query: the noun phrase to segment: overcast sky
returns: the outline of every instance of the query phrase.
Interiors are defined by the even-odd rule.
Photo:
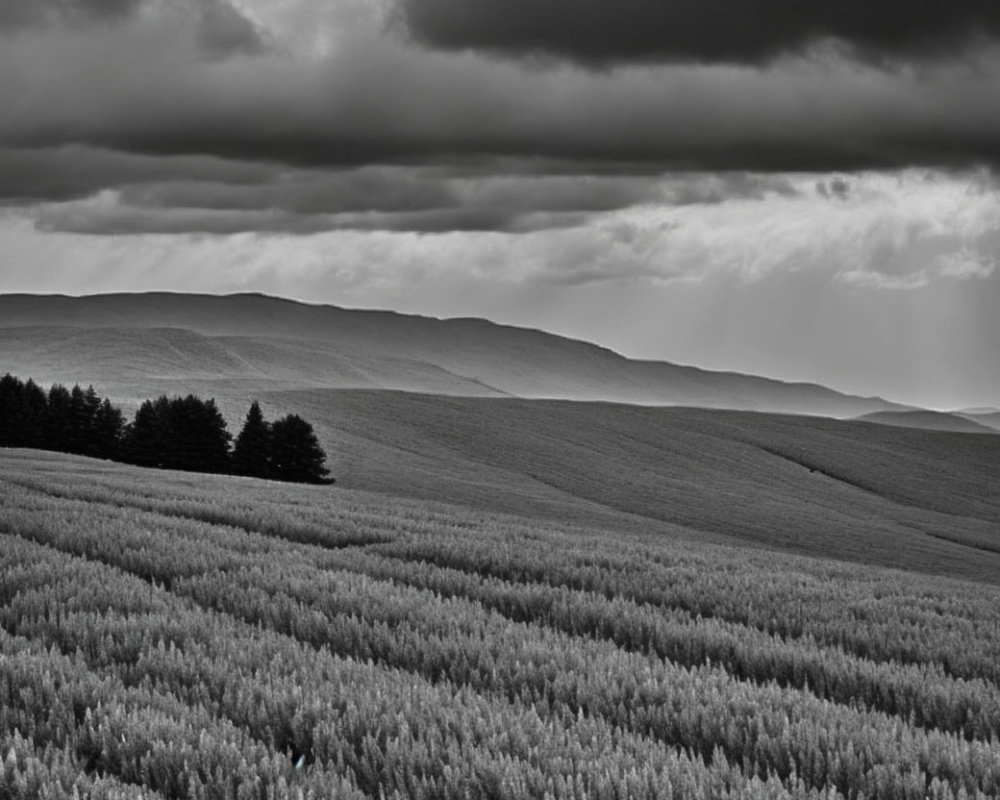
[[[208,292],[260,291],[316,302],[452,316],[481,316],[592,340],[631,355],[824,383],[839,389],[941,407],[1000,405],[1000,7],[994,0],[842,0],[838,4],[788,0],[2,0],[0,15],[0,291],[83,293],[161,289]]]

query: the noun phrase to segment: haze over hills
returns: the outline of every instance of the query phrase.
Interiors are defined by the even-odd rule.
[[[994,429],[1000,431],[1000,411],[983,409],[974,411],[955,412],[960,416],[971,421]]]
[[[743,544],[983,580],[1000,576],[1000,438],[827,419],[799,414],[852,416],[903,409],[883,400],[852,397],[821,387],[628,359],[595,345],[477,320],[443,320],[307,305],[255,295],[222,297],[159,294],[84,297],[0,296],[0,370],[43,381],[92,383],[130,410],[138,400],[164,392],[214,396],[235,431],[251,397],[259,398],[269,419],[293,411],[313,422],[339,486],[524,516],[541,521]]]
[[[233,399],[280,388],[378,388],[463,396],[506,396],[742,409],[845,417],[905,407],[882,399],[849,396],[815,384],[791,383],[729,372],[713,372],[669,363],[631,360],[602,347],[538,331],[500,325],[478,319],[437,319],[393,313],[309,305],[261,295],[218,296],[153,293],[85,296],[0,295],[0,368],[42,381],[79,381],[100,383],[111,394],[131,400],[156,391],[187,391],[195,385]]]
[[[862,415],[856,418],[859,421],[892,426],[931,430],[979,434],[994,434],[998,432],[995,428],[984,422],[980,422],[976,416],[926,410],[908,410],[906,411],[883,411]]]

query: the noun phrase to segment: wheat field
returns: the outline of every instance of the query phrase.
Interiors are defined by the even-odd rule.
[[[991,797],[1000,792],[1000,599],[989,585],[684,539],[608,531],[329,487],[298,487],[234,478],[151,471],[60,455],[7,450],[0,457],[0,573],[3,577],[0,616],[0,794],[6,797],[349,798],[926,798]]]

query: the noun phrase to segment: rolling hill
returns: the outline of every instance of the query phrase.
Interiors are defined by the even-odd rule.
[[[295,409],[315,424],[340,486],[557,521],[621,530],[733,543],[990,581],[1000,574],[1000,438],[908,429],[810,417],[688,408],[650,408],[613,404],[490,398],[443,397],[380,391],[313,390],[270,393],[262,398],[268,417]]]
[[[989,427],[994,429],[1000,431],[1000,411],[994,411],[984,410],[961,412],[954,412],[958,415],[975,423]]]
[[[105,798],[272,797],[276,800],[492,798],[633,798],[637,800],[874,800],[933,797],[942,800],[999,796],[1000,606],[995,586],[660,536],[652,538],[365,492],[154,470],[31,450],[0,450],[0,754],[0,797]]]
[[[73,297],[0,296],[0,369],[43,382],[89,382],[131,411],[140,400],[162,393],[190,393],[216,398],[233,431],[238,429],[251,397],[259,398],[268,417],[295,411],[314,423],[340,487],[449,504],[610,530],[749,545],[983,580],[1000,573],[1000,439],[801,415],[847,415],[896,408],[882,400],[851,397],[820,387],[627,359],[594,345],[478,320],[442,320],[306,305],[259,296],[208,297],[158,294]]]
[[[666,397],[818,410],[866,405],[824,389],[632,361],[585,344],[475,321],[394,320],[326,309],[343,336],[263,317],[256,332],[241,319],[195,319],[193,310],[138,319],[79,315],[69,303],[66,326],[55,318],[0,328],[0,368],[46,380],[94,382],[125,405],[161,391],[216,396],[233,429],[256,396],[268,417],[296,411],[314,423],[339,483],[319,486],[149,469],[56,453],[0,448],[0,754],[0,797],[222,797],[247,788],[278,798],[601,797],[770,798],[996,797],[1000,791],[996,734],[1000,710],[1000,437],[749,410],[664,406]],[[588,400],[588,394],[641,392],[662,398],[644,405]],[[243,299],[222,298],[215,310],[243,309]],[[574,398],[539,399],[541,389]]]
[[[856,420],[884,425],[919,429],[979,434],[993,434],[998,432],[987,424],[981,423],[973,416],[926,410],[914,410],[912,411],[884,411],[858,416]]]
[[[124,399],[144,397],[155,391],[190,391],[190,386],[235,399],[278,388],[378,388],[460,396],[503,396],[619,402],[648,405],[682,405],[847,417],[904,407],[880,399],[849,396],[815,384],[789,383],[736,373],[708,371],[669,363],[630,360],[608,349],[534,330],[499,325],[479,319],[440,319],[310,305],[258,295],[209,296],[154,293],[74,297],[26,295],[0,295],[0,369],[44,382],[77,380],[99,384],[111,395]]]

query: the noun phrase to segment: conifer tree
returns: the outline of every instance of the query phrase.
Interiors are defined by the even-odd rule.
[[[103,400],[91,385],[84,391],[78,384],[68,391],[63,385],[53,385],[47,394],[31,378],[26,382],[8,374],[0,378],[0,445],[37,448],[107,458],[117,451],[122,430],[122,414],[107,399]]]
[[[232,460],[233,470],[235,474],[261,478],[271,477],[270,425],[265,421],[258,402],[254,400],[249,409],[243,427],[235,441]]]
[[[92,455],[98,458],[114,459],[119,457],[124,428],[124,418],[120,409],[113,405],[105,397],[97,409],[94,419],[94,451]]]
[[[0,446],[34,447],[122,461],[140,466],[224,474],[228,473],[302,483],[333,483],[325,464],[326,456],[310,424],[293,413],[270,425],[264,418],[258,402],[253,401],[231,453],[232,438],[214,399],[205,401],[193,395],[171,398],[165,396],[143,402],[131,422],[126,425],[121,410],[90,386],[85,390],[76,384],[71,390],[56,383],[46,393],[31,380],[26,383],[8,373],[0,378]]]
[[[132,422],[125,429],[122,457],[128,463],[146,467],[159,467],[164,466],[163,460],[165,447],[166,420],[164,416],[165,396],[156,402],[149,400],[144,401],[136,412]]]
[[[85,390],[76,384],[70,392],[69,417],[67,421],[67,439],[64,451],[77,454],[92,456],[96,454],[97,447],[95,429],[97,411],[100,406],[100,399],[92,385]]]
[[[220,473],[228,472],[230,459],[229,446],[231,439],[225,421],[213,400],[204,401],[191,394],[184,398],[162,396],[153,401],[144,401],[126,433],[125,458],[133,464],[180,470]]]
[[[175,457],[170,466],[177,469],[215,473],[229,472],[231,436],[213,398],[205,401],[193,395],[183,398],[175,398],[169,405],[171,425],[175,433]]]
[[[45,448],[45,428],[48,405],[46,393],[30,378],[24,385],[22,400],[22,415],[20,423],[22,431],[21,440],[24,447]]]
[[[24,425],[25,407],[25,388],[23,383],[7,372],[0,380],[0,446],[17,447],[25,446],[25,441],[27,432]]]
[[[47,396],[47,403],[44,442],[45,449],[63,452],[67,452],[72,440],[72,398],[69,390],[64,385],[56,384],[51,386]]]
[[[324,465],[326,455],[319,444],[311,425],[296,414],[291,414],[271,424],[271,452],[272,474],[276,479],[293,482],[310,483],[332,482],[327,477],[329,472]]]

